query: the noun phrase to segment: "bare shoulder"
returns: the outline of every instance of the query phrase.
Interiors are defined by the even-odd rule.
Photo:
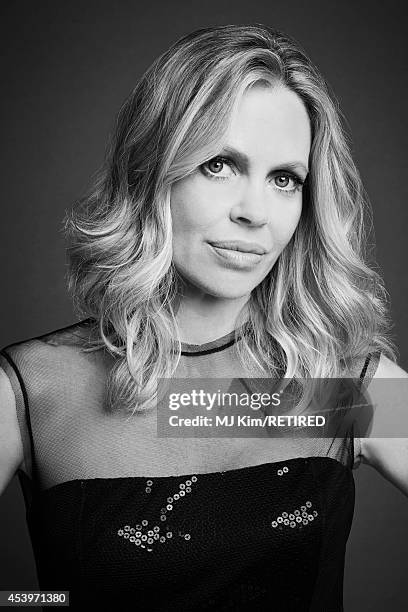
[[[0,368],[0,494],[2,493],[16,472],[24,463],[24,456],[23,449],[17,417],[15,399],[11,384],[7,376],[2,368]]]
[[[379,378],[408,378],[408,373],[395,363],[383,354],[381,354],[378,366],[376,371],[374,375],[374,379]]]
[[[362,462],[374,467],[378,472],[408,496],[408,380],[408,374],[405,370],[382,354],[376,372],[367,389],[370,402],[374,407],[372,425],[369,437],[361,438],[361,458]]]

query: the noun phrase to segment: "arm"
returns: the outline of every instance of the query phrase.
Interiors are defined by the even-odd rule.
[[[373,467],[385,478],[400,490],[408,497],[408,438],[388,438],[375,436],[387,430],[387,419],[391,410],[395,412],[396,422],[407,423],[408,417],[408,397],[402,395],[402,387],[395,386],[395,395],[391,397],[384,397],[379,386],[370,384],[367,389],[372,402],[375,407],[372,430],[369,438],[361,438],[361,461]],[[400,378],[408,378],[408,373],[382,354],[374,379],[385,378],[395,379]],[[391,391],[388,385],[387,392]],[[407,432],[407,426],[403,429]]]
[[[19,468],[21,468],[24,461],[23,449],[16,412],[15,397],[9,380],[4,371],[0,367],[0,494],[3,492]]]

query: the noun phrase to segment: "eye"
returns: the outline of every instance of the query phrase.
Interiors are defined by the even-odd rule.
[[[291,193],[301,189],[303,182],[298,176],[288,173],[284,173],[280,172],[274,176],[273,181],[275,186],[278,190]]]
[[[224,166],[224,162],[222,160],[218,159],[213,159],[208,162],[208,166],[207,166],[210,171],[211,172],[217,174],[221,172]]]
[[[204,174],[210,178],[214,178],[225,179],[229,177],[235,173],[232,170],[232,163],[231,161],[221,157],[216,157],[201,165],[200,168]]]

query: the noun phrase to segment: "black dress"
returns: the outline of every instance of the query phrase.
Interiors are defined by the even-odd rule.
[[[70,609],[149,610],[163,612],[205,610],[256,610],[340,612],[343,608],[344,556],[354,510],[354,482],[352,470],[358,463],[359,441],[351,429],[344,438],[302,440],[300,444],[264,444],[256,456],[235,461],[237,469],[194,471],[178,440],[174,444],[173,461],[163,466],[163,459],[148,442],[144,449],[140,442],[140,418],[104,410],[106,374],[112,359],[105,350],[83,352],[91,322],[85,321],[71,327],[7,347],[0,354],[0,364],[9,377],[14,391],[25,456],[25,471],[18,472],[26,503],[27,515],[41,590],[70,590]],[[198,347],[185,344],[176,375],[187,377],[240,375],[233,333]],[[361,361],[359,372],[366,386],[377,368],[379,353],[374,353]],[[144,454],[148,457],[152,469],[140,468]]]

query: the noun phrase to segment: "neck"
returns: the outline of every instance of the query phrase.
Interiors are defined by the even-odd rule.
[[[240,324],[237,320],[247,304],[249,296],[245,296],[241,298],[228,299],[215,297],[207,294],[198,295],[185,295],[181,296],[176,315],[177,323],[179,327],[181,341],[190,344],[203,344],[221,337],[233,331]]]

